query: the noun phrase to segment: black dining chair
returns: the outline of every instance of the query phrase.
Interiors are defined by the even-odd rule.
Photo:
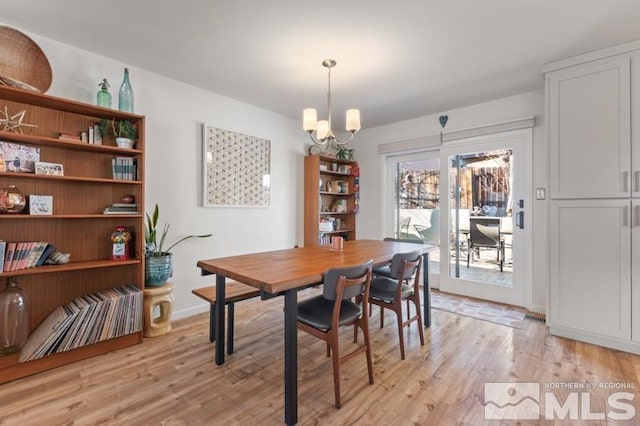
[[[323,283],[323,294],[300,302],[298,306],[298,328],[326,342],[327,346],[327,356],[333,355],[333,369],[335,400],[336,408],[341,408],[340,381],[340,366],[345,362],[361,353],[366,353],[369,383],[373,384],[373,372],[368,320],[368,303],[356,303],[351,299],[368,300],[369,296],[373,261],[371,260],[363,264],[351,267],[335,268],[325,271]],[[364,344],[348,354],[340,356],[338,343],[339,339],[339,327],[352,325],[362,330],[364,337]]]
[[[424,335],[422,327],[422,318],[420,306],[420,297],[419,284],[422,261],[422,254],[418,251],[406,253],[398,253],[393,256],[390,267],[391,272],[390,277],[382,276],[377,276],[372,279],[369,302],[381,307],[380,328],[384,328],[384,309],[389,309],[396,313],[401,354],[401,358],[405,359],[404,337],[403,332],[404,327],[410,325],[412,321],[417,321],[421,345],[424,345]],[[402,320],[402,301],[411,301],[415,307],[415,315],[411,316],[409,303],[407,302],[407,321]],[[412,283],[407,282],[412,279]]]
[[[470,226],[467,243],[468,252],[467,261],[467,269],[473,261],[474,252],[480,256],[480,251],[488,249],[492,250],[496,250],[496,257],[501,273],[503,271],[505,247],[504,240],[501,235],[500,226],[500,218],[471,218],[470,219]]]
[[[373,268],[373,276],[382,276],[391,277],[391,262],[384,265],[378,266]],[[424,244],[423,240],[415,238],[398,238],[386,237],[382,240],[385,241],[403,242],[419,244]]]

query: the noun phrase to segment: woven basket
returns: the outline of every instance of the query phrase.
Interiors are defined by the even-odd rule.
[[[5,85],[19,88],[25,90],[32,90],[36,89],[44,94],[50,87],[52,82],[52,74],[51,67],[45,55],[37,44],[27,36],[19,31],[9,27],[0,25],[0,85]]]

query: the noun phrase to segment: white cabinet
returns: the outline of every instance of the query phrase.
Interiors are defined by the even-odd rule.
[[[587,54],[545,66],[547,126],[549,141],[549,232],[550,250],[549,255],[550,275],[548,322],[550,333],[640,354],[640,42],[619,47]]]
[[[631,200],[553,200],[551,204],[551,222],[550,255],[551,259],[550,323],[552,333],[559,327],[566,330],[582,331],[590,334],[594,337],[624,339],[631,339],[631,258],[632,252]]]
[[[631,115],[630,88],[630,60],[627,56],[593,62],[556,71],[546,76],[549,114],[550,176],[550,198],[618,197],[630,195],[631,153],[630,126]]]

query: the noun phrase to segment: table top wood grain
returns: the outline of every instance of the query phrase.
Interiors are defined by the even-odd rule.
[[[391,241],[371,240],[353,240],[344,242],[344,250],[340,252],[331,251],[330,246],[311,246],[204,260],[197,261],[197,266],[208,273],[218,274],[261,289],[273,294],[322,282],[324,272],[330,268],[351,266],[366,262],[372,258],[375,265],[381,265],[390,261],[394,254],[403,252],[418,251],[425,253],[437,248],[432,245]]]

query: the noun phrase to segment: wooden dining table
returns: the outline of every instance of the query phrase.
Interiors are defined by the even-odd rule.
[[[332,251],[331,246],[311,246],[204,260],[196,262],[203,275],[216,274],[215,337],[215,362],[219,365],[223,364],[225,359],[225,280],[229,278],[260,289],[262,299],[284,295],[284,331],[285,423],[289,425],[297,423],[297,296],[299,290],[322,283],[324,272],[331,268],[353,266],[373,259],[374,266],[384,265],[390,261],[394,254],[415,251],[420,251],[423,256],[423,274],[424,324],[427,328],[431,323],[428,258],[429,252],[438,248],[432,245],[393,241],[367,240],[345,241],[343,251]]]

